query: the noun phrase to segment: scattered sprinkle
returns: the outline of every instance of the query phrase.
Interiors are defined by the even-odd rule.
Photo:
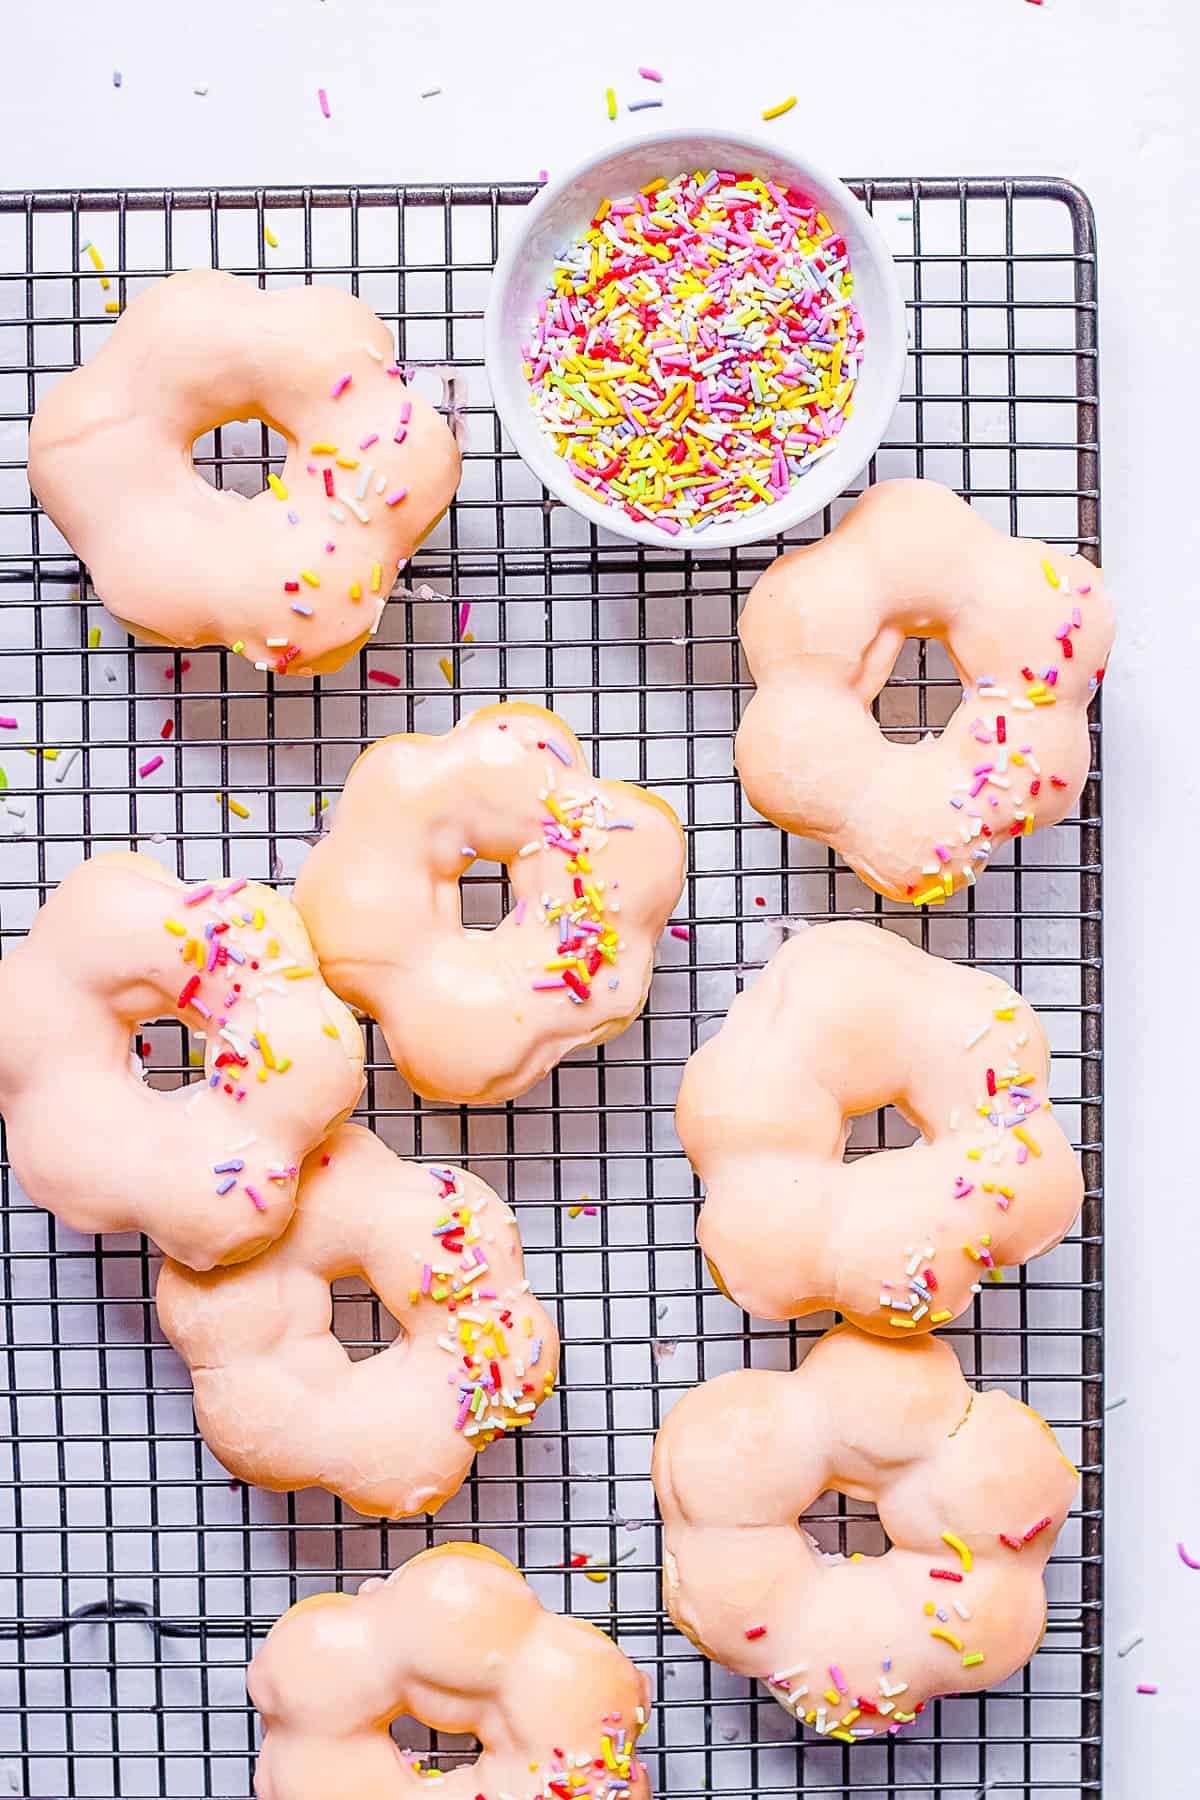
[[[1144,1634],[1136,1632],[1126,1638],[1118,1647],[1117,1651],[1118,1657],[1123,1659],[1144,1642]]]
[[[797,105],[797,96],[793,95],[777,105],[766,110],[762,114],[763,121],[770,121],[785,115]]]
[[[425,99],[438,96],[443,92],[442,87],[434,87],[423,91],[419,94],[421,99]]]
[[[264,221],[263,226],[263,234],[267,245],[271,248],[278,248],[278,240],[269,224]]]
[[[645,66],[639,66],[637,73],[643,79],[656,83],[662,83],[664,78],[661,72],[655,69]]]
[[[690,939],[690,929],[688,926],[675,924],[670,927],[670,935],[676,938],[686,941]]]
[[[327,119],[331,116],[329,103],[326,90],[322,87],[317,90],[317,97],[322,115]]]
[[[232,813],[242,819],[249,819],[251,815],[249,809],[231,795],[224,795],[218,791],[216,797],[219,804],[223,799]]]
[[[1187,1552],[1183,1543],[1179,1542],[1176,1547],[1180,1559],[1189,1569],[1196,1570],[1200,1569],[1200,1562],[1192,1558]]]
[[[1153,1684],[1142,1683],[1137,1686],[1136,1692],[1140,1695],[1156,1695],[1159,1691],[1157,1685]],[[1034,3],[1040,4],[1042,0],[1034,0]]]
[[[399,688],[402,684],[401,678],[388,671],[380,669],[373,669],[368,672],[368,680],[392,688]]]
[[[610,87],[605,90],[607,116],[611,122],[617,118],[617,103],[614,89]]]
[[[627,104],[627,111],[631,113],[637,113],[641,111],[662,108],[664,103],[661,99],[641,99]]]
[[[164,760],[161,755],[156,755],[139,766],[138,771],[139,777],[144,779],[153,773],[162,766]]]

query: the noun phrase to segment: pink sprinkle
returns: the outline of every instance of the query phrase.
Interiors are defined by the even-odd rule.
[[[539,183],[546,184],[549,179],[549,173],[548,169],[543,168],[539,169],[537,178]]]
[[[946,847],[940,844],[934,846],[936,855],[941,863],[948,863],[950,860],[950,854]]]
[[[1092,590],[1090,584],[1079,587],[1077,591],[1082,596],[1087,596]]]
[[[1200,1562],[1190,1557],[1181,1541],[1177,1545],[1177,1551],[1181,1561],[1189,1568],[1193,1570],[1200,1569]]]
[[[389,508],[395,506],[406,498],[408,490],[402,487],[385,496],[385,503]]]
[[[1136,1691],[1139,1695],[1156,1695],[1159,1691],[1157,1686],[1152,1684],[1138,1684]]]
[[[829,1673],[832,1681],[840,1694],[845,1694],[849,1689],[844,1675],[838,1665],[829,1665]]]
[[[430,1263],[426,1262],[423,1266],[421,1289],[422,1294],[427,1294],[430,1292],[432,1277],[432,1271]]]
[[[462,1431],[470,1414],[471,1396],[467,1395],[461,1401],[454,1427],[456,1431]]]
[[[662,83],[663,79],[663,75],[658,71],[648,67],[640,66],[637,71],[639,76],[646,80],[657,83]]]
[[[338,378],[333,385],[331,391],[331,397],[335,399],[339,398],[344,391],[348,388],[352,380],[352,375],[348,373]]]
[[[472,603],[468,600],[460,605],[458,610],[457,635],[461,637],[465,633],[470,615]]]
[[[395,432],[393,441],[397,444],[403,444],[407,435],[407,428],[402,423]]]
[[[400,678],[389,671],[381,670],[369,670],[367,679],[389,687],[396,688],[402,685]]]
[[[690,931],[689,927],[682,925],[672,925],[670,928],[670,935],[686,941],[690,938]]]
[[[330,116],[330,109],[326,91],[323,87],[318,89],[318,99],[322,114],[327,120]]]
[[[214,888],[212,883],[208,883],[197,889],[193,890],[184,897],[184,905],[189,907],[198,904],[213,895]]]
[[[8,715],[0,715],[0,728],[9,729],[15,729],[19,728],[19,723],[16,718]]]
[[[360,450],[365,450],[379,441],[377,433],[372,433],[360,441],[359,446]]]
[[[243,877],[235,880],[222,890],[218,897],[222,900],[232,897],[241,891],[248,885],[247,878]]]
[[[391,377],[401,377],[402,371],[398,365],[394,364],[389,366],[385,369],[385,373]]]
[[[156,755],[141,765],[138,770],[139,777],[145,778],[154,772],[164,764],[162,755]]]
[[[257,1190],[247,1184],[245,1190],[252,1201],[256,1209],[260,1212],[265,1212],[267,1209],[265,1204]]]
[[[552,979],[537,980],[531,984],[533,991],[546,991],[558,989],[565,989],[566,983],[560,976]]]
[[[525,897],[521,897],[518,901],[514,909],[514,923],[519,927],[523,922],[525,917],[527,904]]]

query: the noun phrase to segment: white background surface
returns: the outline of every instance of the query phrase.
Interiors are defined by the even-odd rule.
[[[1194,898],[1200,866],[1192,827],[1199,787],[1192,753],[1197,633],[1192,576],[1200,546],[1192,435],[1197,403],[1195,212],[1200,156],[1193,60],[1181,40],[1196,21],[1188,0],[843,0],[835,7],[799,0],[757,11],[704,0],[573,9],[435,0],[209,0],[193,10],[165,0],[59,0],[50,5],[8,3],[5,21],[1,182],[8,187],[529,178],[637,125],[604,117],[605,85],[632,99],[639,61],[665,71],[663,119],[756,126],[762,109],[796,90],[806,101],[772,129],[845,174],[1063,174],[1082,184],[1097,207],[1101,263],[1104,566],[1120,606],[1120,637],[1106,691],[1108,1284],[1108,1392],[1129,1402],[1109,1417],[1107,1762],[1111,1800],[1170,1800],[1196,1791],[1192,1675],[1200,1616],[1200,1579],[1177,1560],[1176,1539],[1200,1555],[1200,1413],[1194,1284],[1200,1217],[1184,1151],[1196,1127]],[[1146,1645],[1121,1662],[1114,1647],[1137,1629]],[[328,89],[333,118],[321,118],[316,88]],[[1136,1697],[1138,1680],[1158,1682],[1158,1698]]]

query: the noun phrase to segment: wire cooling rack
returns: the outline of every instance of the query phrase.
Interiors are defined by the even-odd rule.
[[[447,188],[0,195],[0,709],[19,721],[0,741],[0,935],[7,950],[55,882],[88,852],[136,845],[191,879],[219,871],[289,882],[361,745],[398,729],[440,730],[478,703],[519,694],[558,708],[590,749],[600,773],[646,782],[672,802],[689,827],[688,941],[665,937],[646,1016],[610,1046],[572,1059],[516,1105],[458,1110],[414,1103],[372,1029],[364,1116],[399,1152],[466,1160],[519,1206],[535,1288],[557,1299],[564,1340],[563,1387],[524,1439],[495,1446],[435,1524],[365,1522],[322,1493],[279,1496],[234,1485],[197,1441],[186,1376],[153,1319],[154,1255],[141,1239],[82,1239],[30,1206],[5,1169],[2,1282],[4,1443],[0,1467],[0,1794],[246,1795],[256,1737],[242,1670],[275,1616],[298,1596],[377,1574],[433,1541],[476,1534],[517,1560],[549,1603],[606,1627],[653,1677],[656,1710],[645,1748],[657,1795],[1022,1796],[1099,1793],[1101,1699],[1101,984],[1099,707],[1092,708],[1093,771],[1076,818],[1011,847],[975,890],[925,918],[884,905],[820,847],[784,837],[745,805],[732,771],[731,736],[749,688],[734,631],[740,597],[778,546],[698,557],[611,541],[548,500],[503,441],[482,374],[480,315],[496,253],[530,186]],[[711,1288],[694,1241],[696,1187],[672,1132],[679,1069],[793,921],[861,910],[944,955],[986,963],[1038,1004],[1054,1044],[1053,1094],[1084,1158],[1087,1196],[1080,1226],[1058,1250],[984,1294],[950,1336],[972,1380],[1001,1384],[1044,1412],[1084,1474],[1079,1501],[1051,1563],[1048,1634],[1030,1668],[990,1694],[935,1703],[909,1737],[849,1748],[801,1734],[774,1704],[696,1654],[661,1612],[650,1462],[652,1434],[665,1409],[694,1381],[743,1363],[787,1367],[818,1331],[752,1323]],[[321,681],[277,681],[216,650],[181,655],[131,642],[104,613],[66,545],[31,503],[25,471],[28,418],[43,391],[104,341],[116,305],[167,270],[213,263],[272,283],[348,283],[397,329],[400,358],[450,418],[466,449],[462,490],[357,662]],[[1091,212],[1083,194],[1058,181],[860,182],[908,285],[912,351],[903,401],[870,475],[925,474],[954,486],[1000,526],[1099,555],[1095,263]],[[886,729],[902,739],[939,727],[959,698],[952,669],[931,649],[909,643],[879,707]],[[196,460],[216,483],[256,492],[280,446],[255,422],[198,442]],[[339,1283],[336,1323],[353,1356],[378,1350],[395,1328],[374,1299]],[[138,1048],[156,1086],[195,1078],[194,1048],[174,1021],[147,1028]],[[827,1548],[883,1547],[869,1510],[825,1497],[813,1527]],[[468,921],[499,917],[502,872],[476,865],[463,886]],[[856,1123],[849,1154],[907,1138],[891,1112]],[[433,1746],[446,1766],[471,1751],[461,1740]],[[468,643],[454,603],[471,600]]]

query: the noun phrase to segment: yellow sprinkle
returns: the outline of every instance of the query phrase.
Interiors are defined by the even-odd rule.
[[[316,588],[320,586],[320,581],[318,576],[311,571],[305,570],[300,571],[302,581],[311,587]]]
[[[259,1083],[265,1083],[267,1079],[267,1073],[265,1069],[261,1069],[257,1071],[257,1079]]]
[[[848,1560],[852,1562],[864,1560],[864,1553],[858,1552],[860,1553],[852,1553]]]
[[[105,268],[101,255],[94,244],[88,243],[87,252],[94,267],[98,271],[103,272]],[[102,272],[101,286],[102,290],[108,290],[111,284],[107,278]]]
[[[380,591],[381,581],[381,564],[375,561],[372,566],[371,587],[371,593],[377,593]]]
[[[1042,559],[1041,566],[1046,579],[1052,588],[1057,589],[1061,586],[1060,578],[1048,559]]]
[[[861,1708],[855,1707],[845,1714],[841,1722],[843,1727],[847,1727],[856,1721],[861,1715]]]
[[[335,1040],[338,1038],[338,1032],[336,1027],[329,1022],[325,1022],[322,1027],[324,1034]]]
[[[890,1316],[889,1323],[894,1327],[916,1330],[916,1326],[914,1321],[899,1315]]]
[[[981,1260],[979,1253],[974,1246],[965,1243],[962,1247],[963,1252],[967,1254],[977,1263]]]
[[[270,489],[280,501],[287,501],[289,497],[288,490],[278,476],[273,472],[268,474],[267,481]]]
[[[1023,1126],[1013,1127],[1013,1136],[1020,1142],[1036,1157],[1040,1157],[1042,1153],[1040,1147],[1037,1142]]]
[[[793,95],[789,97],[783,102],[763,112],[762,117],[764,121],[770,121],[786,114],[797,105],[797,96]]]
[[[250,818],[250,810],[231,796],[223,795],[219,790],[215,797],[218,803],[224,798],[231,812],[243,819]]]
[[[291,1066],[291,1058],[286,1056],[279,1059],[278,1064],[278,1072],[281,1074],[286,1073]]]
[[[119,302],[110,301],[105,303],[104,311],[108,314],[114,315],[120,313],[120,306]]]
[[[262,931],[265,921],[265,913],[261,906],[255,908],[252,923],[255,930]]]
[[[841,1695],[836,1691],[832,1689],[827,1689],[824,1693],[824,1698],[833,1706],[841,1706]]]
[[[927,1616],[934,1616],[936,1612],[936,1608],[933,1601],[926,1601],[924,1604],[924,1611]]]
[[[336,466],[348,470],[353,470],[359,468],[359,463],[358,459],[345,457],[339,455],[336,459]]]
[[[1034,818],[1032,813],[1027,813],[1024,818],[1023,831],[1023,835],[1031,835],[1034,828]]]
[[[945,1322],[952,1317],[951,1311],[947,1309],[943,1309],[930,1315],[931,1323],[935,1325]]]
[[[311,968],[307,968],[291,969],[284,971],[285,979],[292,981],[310,977],[315,971]]]
[[[438,665],[446,681],[449,685],[453,686],[454,682],[453,668],[450,659],[444,656],[439,659]]]
[[[981,1160],[982,1152],[977,1148],[971,1148],[966,1151],[966,1155],[969,1160],[976,1161]]]
[[[94,649],[99,647],[101,642],[101,628],[98,626],[93,626],[89,629],[88,638],[88,644],[89,648]]]
[[[994,1019],[1001,1021],[1011,1021],[1015,1019],[1016,1013],[1014,1006],[1009,1008],[997,1009],[994,1013]]]
[[[979,1652],[974,1652],[963,1657],[962,1666],[967,1668],[979,1665],[984,1661],[984,1654]]]
[[[1004,1275],[1001,1269],[993,1267],[988,1270],[988,1274],[989,1278],[993,1283],[1000,1284],[1004,1283]]]
[[[617,105],[615,91],[610,87],[606,89],[606,101],[607,115],[610,121],[617,119]]]
[[[165,929],[173,935],[178,936],[186,936],[187,928],[181,923],[172,919],[164,921]]]
[[[278,248],[278,241],[270,226],[264,222],[263,229],[264,238],[268,246],[272,248]]]
[[[926,889],[913,897],[912,904],[916,907],[927,904],[938,903],[944,901],[945,895],[940,883]]]
[[[855,1740],[852,1733],[843,1729],[839,1728],[826,1734],[830,1737],[848,1744],[854,1744]]]
[[[602,1583],[607,1579],[607,1573],[600,1571],[585,1570],[584,1572],[587,1579],[593,1582]]]
[[[275,1056],[270,1043],[264,1032],[260,1029],[257,1033],[258,1045],[264,1062],[269,1069],[275,1069],[277,1065]]]
[[[970,1573],[973,1567],[973,1555],[969,1547],[962,1539],[952,1532],[944,1531],[941,1535],[943,1542],[959,1556],[963,1572]]]
[[[310,455],[336,456],[338,452],[338,447],[332,443],[318,442],[310,445]]]
[[[962,1641],[952,1633],[940,1627],[930,1629],[929,1635],[933,1638],[944,1641],[957,1652],[961,1653],[963,1648]]]
[[[357,602],[361,600],[361,585],[357,582],[350,584],[349,593],[349,597],[353,602]]]

